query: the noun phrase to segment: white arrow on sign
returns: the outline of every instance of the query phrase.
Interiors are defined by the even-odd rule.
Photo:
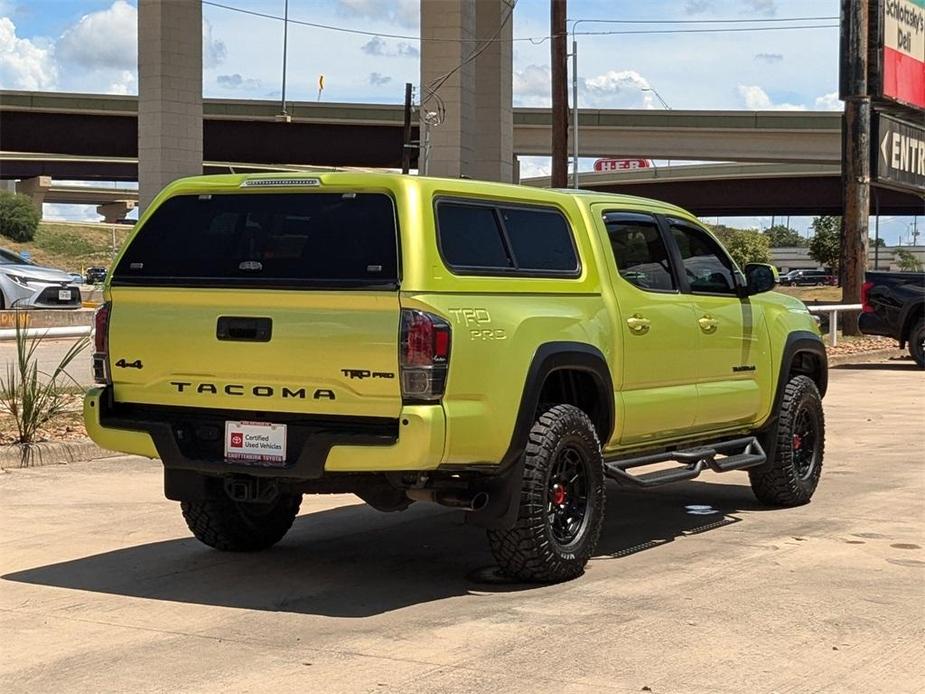
[[[888,168],[891,168],[891,161],[887,153],[887,143],[891,133],[888,129],[881,143],[880,148],[883,158],[886,163]]]

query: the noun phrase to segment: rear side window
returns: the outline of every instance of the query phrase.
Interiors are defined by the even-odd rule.
[[[450,268],[462,274],[502,274],[515,273],[533,276],[578,276],[580,268],[571,230],[564,216],[554,208],[513,207],[471,203],[440,201],[437,206],[438,241],[443,258]]]
[[[641,289],[659,291],[675,291],[677,287],[672,272],[666,247],[655,219],[647,215],[637,214],[612,213],[603,215],[618,271],[622,278]]]
[[[392,199],[386,195],[353,193],[251,194],[177,196],[166,201],[147,220],[126,251],[113,274],[113,283],[195,286],[340,287],[398,287],[398,257],[395,215]]]
[[[514,267],[505,246],[494,207],[441,203],[438,207],[438,221],[441,247],[444,255],[450,265],[455,267],[504,269]]]

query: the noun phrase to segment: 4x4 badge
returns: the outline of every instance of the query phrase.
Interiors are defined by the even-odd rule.
[[[143,367],[142,361],[139,359],[132,362],[128,362],[123,358],[115,362],[115,366],[119,368],[129,368],[142,369]]]

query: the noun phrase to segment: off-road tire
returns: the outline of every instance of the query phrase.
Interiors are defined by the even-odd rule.
[[[825,430],[821,397],[814,382],[806,376],[795,376],[786,384],[780,408],[775,457],[765,465],[749,470],[750,484],[755,495],[763,504],[790,507],[805,504],[809,502],[819,482],[823,462]],[[810,421],[814,434],[812,457],[807,468],[801,470],[801,456],[805,455],[803,438],[804,416]]]
[[[920,319],[911,330],[908,339],[908,349],[911,356],[919,368],[925,368],[925,319]]]
[[[181,502],[181,507],[184,518],[190,530],[199,541],[218,550],[236,552],[252,552],[269,548],[284,537],[298,513],[302,495],[279,495],[274,502],[266,503],[243,503],[234,501],[223,494],[206,500]]]
[[[580,576],[595,549],[603,525],[605,506],[605,484],[600,444],[593,423],[583,411],[571,405],[555,405],[541,413],[530,430],[524,457],[523,484],[516,523],[511,529],[487,531],[491,550],[503,573],[521,581],[551,583],[564,581]],[[585,479],[584,512],[573,540],[564,544],[556,538],[550,514],[554,512],[551,491],[551,477],[564,463],[574,464],[576,453]],[[574,499],[579,500],[582,495],[576,494]]]

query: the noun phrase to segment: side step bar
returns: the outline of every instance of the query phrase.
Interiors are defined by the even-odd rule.
[[[631,458],[624,458],[605,462],[605,475],[621,484],[649,488],[671,483],[693,479],[699,476],[702,471],[708,468],[716,472],[724,472],[749,468],[766,463],[767,457],[756,437],[747,437],[715,443],[711,445],[652,454]],[[680,462],[682,466],[635,475],[631,474],[627,470],[670,461]]]

